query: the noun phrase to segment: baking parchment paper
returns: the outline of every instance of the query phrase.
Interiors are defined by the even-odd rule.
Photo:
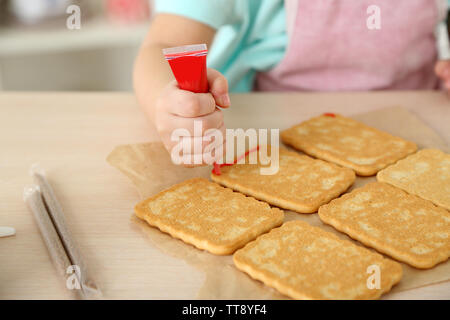
[[[182,260],[201,271],[205,273],[205,281],[198,293],[197,299],[287,299],[283,295],[259,282],[252,279],[234,267],[231,256],[216,256],[204,251],[199,250],[154,228],[137,218],[133,214],[130,222],[137,231],[142,233],[149,240],[149,244],[156,247],[166,254]],[[210,177],[211,167],[186,168],[172,164],[170,156],[159,141],[141,144],[123,145],[116,147],[107,158],[108,162],[126,175],[137,188],[140,195],[143,199],[151,196],[175,184],[194,177]],[[437,148],[448,152],[448,147],[445,141],[413,114],[403,108],[393,107],[356,115],[351,117],[368,125],[415,142],[419,148]],[[427,270],[416,269],[403,263],[403,279],[390,291],[397,292],[420,287],[439,282],[450,280],[450,260]],[[344,234],[337,231],[332,227],[322,223],[317,214],[299,214],[285,210],[285,221],[294,220],[302,220],[336,234],[342,238],[348,239],[361,245]],[[375,177],[362,178],[358,176],[355,183],[349,190],[362,186],[368,182],[375,181]]]

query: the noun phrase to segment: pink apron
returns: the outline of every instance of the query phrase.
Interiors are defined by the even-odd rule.
[[[297,91],[301,90],[334,91],[372,90],[383,89],[430,89],[437,88],[438,82],[433,70],[437,57],[434,31],[439,19],[437,0],[285,0],[289,41],[285,56],[279,64],[269,71],[259,73],[256,78],[255,89],[261,91]],[[380,8],[380,29],[369,30],[366,20],[372,15],[367,13],[367,8],[373,4]]]

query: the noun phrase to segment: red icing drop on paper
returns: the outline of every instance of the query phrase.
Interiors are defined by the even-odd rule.
[[[214,167],[212,171],[213,174],[217,175],[221,175],[220,165],[216,163],[213,164]]]

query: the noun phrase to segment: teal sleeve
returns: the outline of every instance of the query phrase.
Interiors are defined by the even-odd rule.
[[[218,70],[228,79],[229,87],[232,92],[246,92],[252,90],[255,76],[257,72],[269,70],[279,62],[285,54],[288,38],[286,31],[284,0],[155,0],[154,9],[156,13],[167,13],[186,17],[207,25],[217,30],[214,40],[208,51],[208,66]],[[176,32],[185,32],[185,30],[176,30]]]
[[[233,18],[234,5],[235,1],[233,0],[197,0],[193,1],[181,0],[155,0],[155,4],[154,9],[156,13],[168,13],[183,16],[205,24],[215,29],[219,29],[222,26],[230,23]]]

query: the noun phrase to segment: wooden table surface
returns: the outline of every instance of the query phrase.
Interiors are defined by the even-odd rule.
[[[133,95],[127,93],[0,93],[0,226],[13,226],[17,232],[16,236],[0,239],[0,299],[60,299],[69,298],[63,283],[56,274],[38,229],[22,198],[23,187],[32,182],[28,172],[30,165],[37,162],[45,168],[65,211],[69,223],[106,298],[141,299],[166,299],[194,298],[203,281],[203,274],[179,260],[161,253],[132,228],[130,217],[139,198],[136,191],[124,176],[105,162],[106,155],[117,145],[158,140],[156,133],[147,121],[138,106]],[[402,106],[412,111],[450,143],[450,101],[442,92],[418,92],[335,93],[257,94],[232,95],[232,108],[225,113],[227,127],[283,128],[322,112],[338,112],[346,116],[385,107]],[[450,281],[421,288],[384,295],[386,299],[409,298],[450,298]]]

